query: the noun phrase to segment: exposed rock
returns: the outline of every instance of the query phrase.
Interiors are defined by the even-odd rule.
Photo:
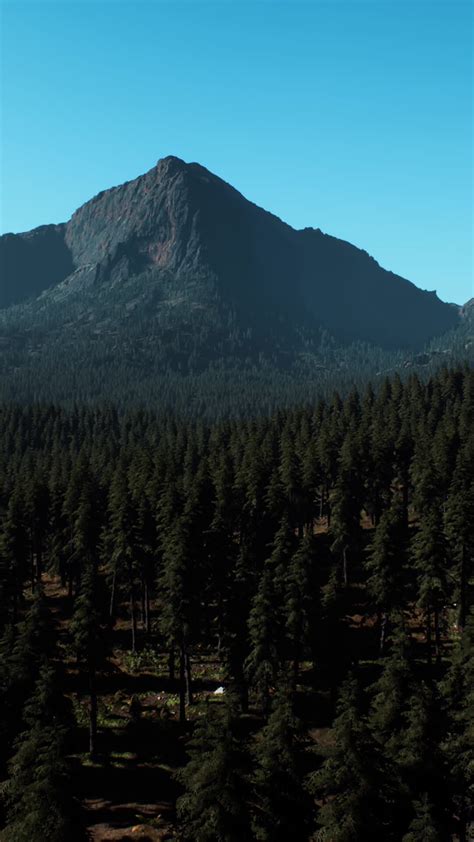
[[[250,202],[229,185],[198,164],[187,164],[175,157],[167,157],[143,176],[101,193],[77,210],[65,226],[48,226],[23,235],[7,235],[0,240],[4,256],[1,265],[3,294],[0,298],[0,307],[36,294],[50,286],[61,284],[61,296],[77,291],[79,284],[99,284],[100,288],[122,286],[131,278],[138,278],[145,289],[164,271],[176,289],[176,295],[166,300],[187,303],[196,308],[208,306],[198,282],[201,277],[212,278],[214,299],[237,313],[241,324],[261,329],[283,317],[294,325],[320,324],[342,340],[360,339],[388,348],[421,348],[428,339],[455,326],[460,318],[455,308],[440,301],[434,292],[423,292],[407,280],[381,268],[366,252],[315,229],[294,230],[281,220]]]

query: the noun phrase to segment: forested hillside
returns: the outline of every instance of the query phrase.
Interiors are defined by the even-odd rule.
[[[13,842],[91,839],[274,840],[468,840],[473,821],[474,769],[474,618],[472,614],[474,545],[474,376],[471,369],[442,370],[425,385],[416,377],[386,380],[377,395],[369,388],[298,409],[281,410],[268,419],[224,422],[210,426],[142,410],[118,414],[114,407],[66,409],[50,405],[0,405],[1,759],[3,839]]]

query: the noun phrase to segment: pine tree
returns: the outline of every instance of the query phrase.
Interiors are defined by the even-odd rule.
[[[330,753],[320,769],[312,776],[311,787],[316,799],[323,802],[318,815],[319,830],[316,839],[334,842],[357,842],[367,840],[394,839],[391,835],[391,793],[387,791],[387,777],[380,753],[371,736],[366,720],[361,711],[360,691],[356,680],[350,675],[342,685],[332,734],[333,738]]]
[[[299,674],[299,667],[305,648],[309,642],[313,615],[318,611],[312,594],[310,570],[314,548],[312,536],[306,535],[301,541],[299,546],[292,556],[286,573],[285,604],[284,609],[285,613],[286,629],[293,666],[293,675],[292,682],[293,690],[296,691]]]
[[[238,734],[238,720],[235,713],[235,701],[227,698],[223,705],[208,702],[205,716],[196,724],[193,737],[188,747],[190,761],[178,776],[186,791],[178,798],[177,806],[178,825],[182,839],[192,842],[238,842],[249,837],[249,823],[246,806],[245,777],[245,758],[241,739]]]
[[[443,783],[444,773],[441,749],[442,731],[442,721],[439,700],[436,686],[421,681],[408,700],[403,714],[404,724],[399,734],[398,747],[395,759],[405,785],[413,802],[418,801],[426,792],[431,803],[436,806],[439,818],[442,819],[447,799],[446,787]]]
[[[348,585],[350,563],[357,559],[360,546],[361,532],[360,519],[363,497],[362,472],[359,465],[360,455],[360,443],[355,435],[350,433],[345,436],[340,453],[337,478],[334,490],[332,504],[332,516],[330,532],[332,539],[331,550],[339,560],[343,584]]]
[[[101,624],[101,612],[99,604],[98,579],[95,564],[90,560],[82,574],[79,592],[76,598],[70,629],[76,650],[79,662],[85,665],[89,690],[89,750],[91,757],[95,755],[97,747],[97,700],[96,673],[105,656],[105,643],[104,634]]]
[[[432,657],[432,632],[434,628],[436,664],[441,665],[441,623],[443,607],[446,603],[447,593],[447,550],[442,521],[437,509],[432,507],[424,513],[417,532],[412,544],[411,553],[417,574],[418,598],[418,604],[423,610],[425,615],[427,647],[427,661],[431,665]]]
[[[11,627],[6,632],[2,642],[4,654],[0,668],[2,705],[4,713],[4,723],[6,738],[5,751],[8,752],[14,739],[19,732],[23,707],[32,690],[38,675],[42,659],[50,655],[53,648],[54,638],[51,626],[51,619],[42,592],[38,589],[33,596],[30,606],[24,618],[16,628]]]
[[[179,691],[180,695],[180,721],[184,722],[186,718],[186,702],[192,704],[192,694],[189,655],[189,648],[198,624],[197,619],[199,611],[199,593],[197,583],[198,574],[197,565],[193,565],[195,547],[189,518],[185,512],[176,522],[163,541],[162,572],[160,583],[162,602],[160,617],[160,627],[170,651],[178,648],[180,661]]]
[[[119,588],[123,585],[128,597],[130,622],[131,648],[132,652],[136,652],[137,634],[137,587],[139,578],[137,540],[137,519],[131,496],[124,465],[120,464],[115,472],[111,482],[109,496],[109,518],[104,537],[104,555],[109,559],[112,576],[111,576],[110,616],[115,616],[115,605]]]
[[[32,696],[25,706],[24,715],[25,729],[17,740],[16,751],[9,764],[9,778],[5,788],[5,797],[7,809],[7,823],[2,838],[7,842],[59,842],[78,839],[80,835],[74,813],[74,806],[70,795],[68,766],[65,759],[67,730],[67,710],[63,699],[58,689],[52,667],[45,663],[41,671]]]
[[[254,753],[256,764],[253,781],[256,798],[253,814],[252,827],[256,839],[265,842],[282,842],[292,837],[303,839],[307,836],[311,807],[309,799],[306,795],[298,765],[296,736],[298,725],[292,713],[291,693],[282,680],[280,686],[272,702],[272,710],[267,724],[257,738]]]
[[[445,530],[447,538],[451,570],[455,577],[455,583],[452,596],[454,601],[458,606],[458,620],[460,628],[464,627],[468,610],[468,593],[469,583],[474,570],[474,446],[465,446],[460,450],[456,465],[449,488],[449,492],[444,514]]]
[[[403,606],[404,598],[404,578],[406,558],[406,545],[407,539],[402,506],[396,502],[392,506],[384,511],[375,530],[373,539],[369,550],[366,568],[369,575],[367,583],[370,595],[376,606],[378,615],[380,632],[379,639],[379,652],[383,653],[388,622],[392,611]]]
[[[447,784],[450,792],[453,815],[457,816],[456,831],[461,842],[467,842],[467,830],[471,807],[474,802],[474,610],[472,609],[466,620],[464,633],[454,644],[451,665],[441,686],[442,696],[446,722],[445,732],[442,750],[448,772]]]
[[[24,584],[30,572],[28,562],[30,554],[30,545],[25,507],[19,487],[15,487],[9,498],[7,510],[1,525],[0,538],[0,605],[4,610],[4,619],[10,617],[12,621],[16,623]]]
[[[280,664],[281,654],[279,644],[281,640],[281,607],[276,597],[274,585],[274,571],[270,562],[266,562],[264,569],[261,575],[257,592],[253,600],[248,621],[248,630],[250,646],[250,651],[245,663],[245,670],[251,684],[258,691],[261,705],[265,713],[268,713],[270,693],[270,688],[274,685]]]
[[[387,756],[395,760],[399,747],[400,733],[404,727],[404,718],[408,702],[417,685],[410,653],[410,640],[404,628],[402,615],[398,614],[393,616],[394,624],[389,639],[389,650],[384,659],[381,674],[371,689],[372,701],[370,719],[370,726],[375,736]]]
[[[414,802],[415,816],[411,822],[407,833],[403,837],[402,842],[441,842],[445,837],[441,834],[441,830],[436,820],[433,815],[433,809],[425,792],[421,800]]]

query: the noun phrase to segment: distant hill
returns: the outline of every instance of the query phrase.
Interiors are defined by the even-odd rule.
[[[199,165],[168,156],[142,177],[101,193],[77,210],[66,224],[39,228],[26,234],[7,234],[0,238],[0,367],[8,395],[13,390],[26,399],[48,394],[64,400],[80,393],[84,399],[136,392],[147,394],[152,383],[171,371],[180,376],[202,374],[210,369],[269,368],[272,379],[285,371],[291,379],[331,379],[330,369],[365,366],[370,345],[371,371],[398,366],[405,355],[422,351],[427,343],[464,323],[459,309],[383,268],[366,252],[316,229],[296,230],[244,198],[238,191]],[[359,350],[346,352],[355,343]],[[148,382],[144,393],[139,384]]]

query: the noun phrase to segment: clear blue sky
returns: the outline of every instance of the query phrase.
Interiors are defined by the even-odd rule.
[[[473,235],[472,228],[472,3],[461,0],[271,0],[203,2],[199,0],[157,0],[153,2],[0,0],[2,23],[1,231],[22,231],[43,223],[67,220],[75,208],[102,189],[135,177],[168,153],[204,164],[253,200],[296,227],[314,226],[365,248],[385,267],[409,278],[422,288],[437,290],[441,298],[461,303],[472,296]]]

